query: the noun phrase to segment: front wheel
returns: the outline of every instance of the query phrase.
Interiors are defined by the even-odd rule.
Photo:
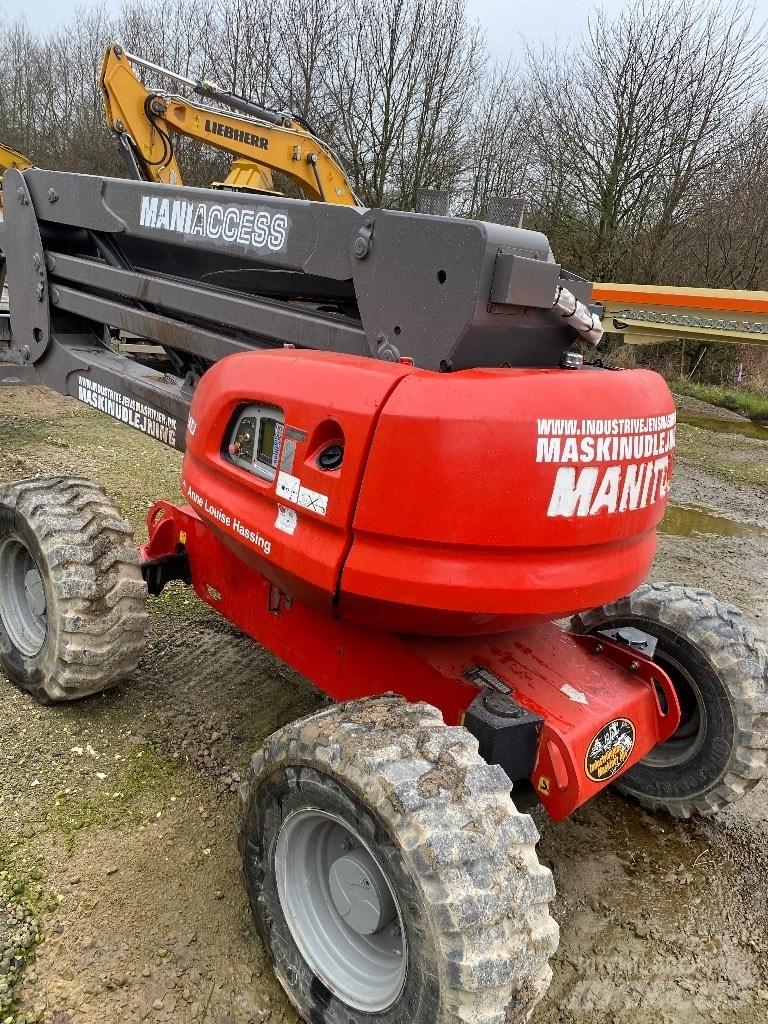
[[[554,887],[550,872],[539,864],[534,847],[538,836],[530,816],[516,812],[509,795],[510,783],[501,769],[481,761],[475,740],[464,728],[445,726],[437,709],[388,696],[336,706],[279,730],[253,758],[242,792],[240,839],[244,875],[255,921],[280,981],[302,1018],[315,1024],[495,1024],[503,1020],[525,1022],[552,978],[548,962],[556,947],[558,930],[548,911]]]
[[[576,616],[571,623],[575,631],[585,634],[631,626],[657,638],[655,659],[670,676],[681,704],[682,719],[678,730],[620,778],[615,787],[653,811],[665,811],[677,817],[712,814],[740,798],[766,774],[768,762],[768,696],[764,647],[735,607],[717,601],[711,593],[674,584],[645,584],[623,599]]]
[[[146,591],[131,530],[102,489],[81,477],[26,480],[0,486],[0,665],[10,680],[44,704],[75,700],[98,693],[132,676],[144,648],[144,635],[147,624]]]

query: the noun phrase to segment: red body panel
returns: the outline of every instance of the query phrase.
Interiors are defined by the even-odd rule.
[[[661,377],[647,371],[471,370],[448,375],[354,357],[285,351],[243,354],[223,360],[207,372],[195,393],[184,473],[184,493],[221,541],[244,561],[286,592],[308,605],[362,625],[401,633],[460,635],[485,634],[547,620],[612,600],[633,589],[646,575],[655,550],[655,527],[663,515],[674,446],[674,403]],[[288,436],[293,436],[290,477],[328,500],[324,515],[280,495],[280,478],[267,482],[232,464],[221,452],[235,411],[252,402],[278,406],[286,416],[280,469]],[[324,444],[337,439],[345,444],[342,467],[329,472],[318,468],[317,455]],[[290,536],[278,528],[279,505],[287,505],[297,525]],[[249,542],[235,524],[261,538],[259,546]]]
[[[549,622],[499,635],[458,639],[407,637],[333,618],[286,595],[241,559],[211,531],[195,511],[161,502],[149,511],[149,541],[142,550],[143,561],[150,562],[185,548],[188,552],[193,586],[199,596],[227,619],[307,677],[337,701],[395,691],[413,701],[424,700],[440,708],[448,724],[458,724],[481,688],[466,677],[469,670],[483,667],[522,704],[544,718],[537,761],[531,780],[551,818],[562,819],[609,784],[613,775],[598,783],[588,777],[584,767],[587,751],[599,731],[618,718],[632,722],[635,740],[621,767],[626,771],[679,725],[680,710],[669,679],[659,667],[634,653],[600,640],[602,652],[612,652],[615,661],[592,653],[596,640],[571,636]],[[657,696],[656,683],[664,691],[667,711],[663,711]],[[638,667],[628,672],[621,660],[634,662]]]
[[[195,432],[189,434],[181,488],[193,507],[226,547],[280,588],[310,606],[330,612],[344,561],[351,543],[352,520],[363,473],[381,407],[408,367],[363,359],[329,359],[318,353],[274,352],[230,356],[209,370],[198,388],[190,415]],[[279,504],[291,504],[277,498],[276,482],[262,479],[229,461],[224,453],[226,433],[238,408],[255,401],[285,409],[285,423],[305,438],[297,442],[292,470],[305,486],[329,496],[326,515],[295,509],[300,523],[292,536],[275,528]],[[346,453],[341,469],[328,472],[319,469],[315,460],[319,446],[343,438]],[[238,531],[236,524],[264,539],[265,545],[254,545]]]
[[[386,405],[375,434],[354,521],[355,538],[341,581],[340,610],[344,617],[416,633],[483,633],[556,617],[611,600],[634,589],[645,576],[655,551],[655,528],[663,514],[670,471],[669,436],[665,430],[664,453],[640,458],[612,458],[613,436],[602,461],[537,461],[537,457],[563,455],[567,435],[578,445],[596,439],[585,435],[581,419],[641,418],[674,415],[674,405],[665,384],[656,374],[519,370],[474,370],[445,376],[420,371],[402,381]],[[619,510],[629,465],[653,466],[657,459],[663,462],[649,486],[646,502],[634,509]],[[572,515],[552,514],[553,487],[572,472],[578,481],[586,471],[594,481]],[[554,419],[578,424],[569,434],[539,437],[540,422]],[[603,501],[598,498],[609,471],[615,479]]]
[[[598,732],[614,720],[624,719],[632,723],[635,736],[630,752],[621,751],[621,772],[628,769],[673,733],[680,723],[680,706],[671,681],[660,667],[630,650],[595,638],[574,636],[549,622],[495,636],[458,640],[417,640],[412,643],[426,661],[439,667],[445,678],[460,677],[469,667],[479,665],[493,673],[522,705],[544,718],[537,763],[530,780],[551,818],[559,821],[595,795],[616,776],[611,774],[601,784],[592,780],[584,769],[588,752]],[[665,694],[663,707],[657,693],[656,686]]]
[[[548,620],[623,596],[644,578],[655,550],[655,527],[663,515],[674,443],[674,403],[662,379],[645,371],[476,370],[439,374],[374,360],[285,350],[232,356],[209,369],[198,387],[191,410],[182,486],[191,506],[182,509],[162,502],[150,512],[145,562],[186,550],[193,586],[202,599],[338,700],[395,690],[409,699],[438,705],[449,723],[458,723],[480,690],[473,670],[491,672],[494,684],[544,719],[532,781],[551,817],[562,818],[646,754],[677,727],[680,711],[670,681],[659,667],[617,645],[571,637]],[[233,432],[247,409],[267,409],[285,418],[272,443],[269,468],[250,461],[253,472],[233,463]],[[323,470],[318,457],[330,444],[343,446],[343,462]]]
[[[417,654],[416,649],[394,634],[361,627],[341,621],[292,598],[271,583],[265,576],[255,572],[212,532],[194,509],[159,501],[148,513],[149,540],[141,552],[143,562],[151,562],[185,548],[189,555],[192,584],[199,597],[227,619],[308,678],[337,701],[395,691],[413,701],[428,700],[441,708],[447,722],[456,724],[479,690],[462,678],[447,677]]]

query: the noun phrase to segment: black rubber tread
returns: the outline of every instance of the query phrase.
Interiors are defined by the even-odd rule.
[[[711,592],[674,583],[646,583],[627,596],[610,604],[574,616],[571,625],[575,632],[590,633],[607,627],[617,620],[631,619],[652,634],[654,623],[667,627],[692,646],[706,661],[717,678],[732,715],[732,732],[725,766],[696,793],[662,798],[642,792],[632,780],[632,768],[615,786],[650,811],[663,811],[680,818],[714,814],[741,798],[759,783],[768,770],[768,689],[765,646],[746,622],[739,609],[716,599]],[[681,780],[684,776],[684,767],[679,773]]]
[[[20,481],[0,486],[0,531],[17,533],[32,552],[43,577],[47,603],[48,631],[43,650],[33,658],[26,658],[12,646],[0,622],[0,662],[11,680],[45,704],[76,700],[107,689],[131,677],[143,653],[148,617],[146,609],[147,588],[143,580],[131,528],[102,488],[83,478],[64,477]]]
[[[381,1019],[354,1011],[333,1013],[326,1007],[300,1005],[272,952],[259,900],[261,891],[250,835],[259,828],[256,792],[278,769],[308,766],[334,779],[373,813],[395,844],[416,887],[427,924],[416,932],[432,951],[431,983],[436,989],[428,1016],[408,1016],[414,1024],[507,1024],[525,1021],[548,988],[552,974],[548,961],[557,948],[559,928],[548,912],[555,888],[550,871],[539,862],[535,849],[539,836],[531,816],[517,812],[510,796],[510,782],[502,769],[481,760],[476,739],[463,727],[446,727],[438,709],[424,703],[412,704],[398,697],[386,696],[338,704],[278,730],[253,757],[241,791],[242,813],[238,840],[253,914],[274,964],[276,973],[301,1015],[312,1022]],[[429,963],[426,948],[416,952]]]

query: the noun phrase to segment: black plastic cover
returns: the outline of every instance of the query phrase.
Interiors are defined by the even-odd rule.
[[[480,755],[489,763],[500,765],[513,782],[529,778],[533,772],[537,757],[543,718],[529,711],[516,701],[512,695],[492,690],[485,690],[477,696],[465,713],[464,726],[478,739]]]

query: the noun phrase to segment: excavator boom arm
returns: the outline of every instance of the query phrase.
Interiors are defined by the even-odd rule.
[[[32,163],[28,159],[18,152],[0,143],[0,213],[3,209],[3,199],[2,178],[5,172],[10,169],[17,169],[23,171],[31,167]],[[4,282],[5,268],[4,259],[0,252],[0,293]]]
[[[173,150],[172,135],[177,134],[192,138],[229,153],[235,160],[225,185],[272,191],[271,171],[279,171],[295,182],[307,198],[342,205],[359,205],[349,182],[338,161],[324,144],[302,126],[276,124],[195,102],[183,96],[155,93],[146,88],[135,73],[129,56],[119,46],[111,45],[105,55],[100,80],[109,124],[119,134],[122,145],[130,147],[129,158],[133,158],[143,179],[170,184],[182,184],[182,175]],[[201,90],[223,103],[227,102],[226,94],[217,95],[207,83]]]

